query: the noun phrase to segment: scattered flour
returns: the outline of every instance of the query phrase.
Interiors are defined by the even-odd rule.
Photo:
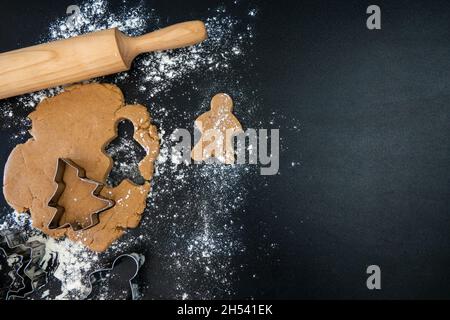
[[[235,17],[225,6],[209,9],[207,16],[198,18],[206,22],[209,38],[203,44],[178,50],[144,54],[137,58],[131,70],[112,76],[106,80],[121,86],[131,86],[136,88],[134,101],[148,106],[160,133],[161,141],[161,153],[157,163],[153,189],[140,227],[128,233],[118,241],[104,254],[96,254],[72,242],[49,239],[31,228],[29,218],[9,212],[0,217],[0,228],[15,228],[27,231],[30,236],[46,243],[46,260],[50,259],[54,253],[58,254],[58,266],[53,275],[62,283],[62,293],[54,297],[46,290],[38,298],[55,299],[82,299],[86,292],[86,285],[83,281],[89,271],[110,261],[119,254],[141,248],[149,248],[149,254],[163,266],[164,277],[156,277],[146,284],[147,298],[206,299],[232,297],[235,272],[232,266],[233,258],[245,250],[240,234],[243,229],[238,216],[245,214],[246,185],[256,173],[256,169],[248,166],[202,165],[188,165],[171,160],[170,151],[174,144],[169,135],[177,128],[193,128],[194,118],[209,109],[209,101],[214,94],[224,90],[232,96],[236,103],[236,112],[246,126],[258,125],[253,114],[258,104],[257,93],[245,79],[235,73],[234,69],[245,70],[252,67],[252,62],[246,60],[246,54],[252,50],[254,34],[254,19],[259,14],[258,9],[246,10],[248,19],[244,21]],[[107,0],[89,0],[80,5],[81,15],[73,29],[67,28],[65,15],[51,23],[47,32],[39,39],[41,43],[70,37],[89,32],[115,27],[129,35],[139,35],[166,25],[156,11],[143,3],[134,7],[124,7],[111,11]],[[11,145],[25,141],[28,137],[29,122],[26,117],[42,99],[58,94],[63,89],[55,88],[10,99],[0,102],[0,130],[10,131]],[[124,177],[139,179],[137,165],[143,154],[131,139],[132,132],[119,137],[116,144],[106,150],[115,159],[114,176],[110,176],[109,184],[119,183]],[[171,279],[167,292],[161,295],[153,289],[161,278]],[[207,87],[197,85],[198,76],[216,80]],[[189,105],[181,106],[171,101],[175,95],[184,99]],[[103,81],[102,77],[91,81]],[[230,6],[239,6],[237,1]]]
[[[82,246],[66,239],[64,240],[58,240],[41,236],[38,236],[31,239],[34,240],[39,240],[46,243],[46,252],[43,260],[48,261],[52,259],[54,255],[57,255],[58,266],[53,274],[57,279],[61,281],[62,288],[61,286],[62,293],[54,298],[59,300],[66,299],[82,299],[89,293],[88,289],[86,276],[93,271],[93,267],[98,261],[98,254],[87,250]]]

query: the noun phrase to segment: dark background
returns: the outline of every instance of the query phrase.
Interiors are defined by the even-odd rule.
[[[450,3],[446,1],[292,1],[250,2],[259,8],[253,57],[255,64],[254,72],[244,76],[253,79],[262,101],[259,112],[262,119],[268,119],[273,110],[300,121],[302,132],[281,131],[283,142],[280,175],[265,178],[268,187],[251,189],[246,206],[246,215],[241,218],[246,227],[244,242],[248,250],[240,259],[249,266],[241,270],[235,288],[235,297],[274,298],[448,298],[450,293],[450,125],[449,121],[450,107]],[[46,28],[49,20],[60,17],[71,1],[21,1],[3,1],[0,10],[0,52],[34,44]],[[152,6],[171,23],[203,15],[212,1],[151,1]],[[378,264],[382,271],[382,291],[369,291],[366,287],[366,266]],[[382,30],[371,31],[366,28],[366,7],[375,3],[382,8]],[[0,131],[0,172],[13,145],[9,143],[9,131]],[[264,249],[277,242],[277,248],[269,256]],[[294,170],[289,169],[292,161],[298,161],[302,164]],[[7,206],[1,197],[1,206]]]

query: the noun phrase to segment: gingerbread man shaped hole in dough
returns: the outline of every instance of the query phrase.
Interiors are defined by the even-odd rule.
[[[233,137],[239,133],[243,132],[241,124],[233,114],[233,101],[231,97],[224,93],[219,93],[212,98],[209,111],[201,115],[196,119],[195,124],[202,135],[197,143],[194,147],[191,153],[191,158],[195,161],[205,161],[210,158],[214,157],[223,163],[230,164],[234,164],[235,160],[235,153],[233,145]]]

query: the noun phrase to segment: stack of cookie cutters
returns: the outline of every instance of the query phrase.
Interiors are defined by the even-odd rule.
[[[38,241],[32,241],[26,242],[22,234],[15,232],[2,232],[0,235],[0,249],[8,260],[10,257],[17,258],[17,266],[14,270],[14,275],[12,276],[12,280],[5,298],[8,300],[16,298],[24,298],[47,283],[47,272],[39,265],[45,253],[45,244]]]
[[[129,253],[127,254],[123,254],[117,257],[113,262],[110,268],[103,268],[90,273],[88,280],[89,282],[89,288],[88,293],[85,299],[90,300],[94,299],[94,287],[101,285],[105,281],[111,278],[114,271],[118,269],[118,280],[123,283],[126,280],[125,286],[128,287],[127,295],[127,299],[136,300],[140,297],[138,285],[135,281],[141,267],[145,261],[145,256],[137,253]],[[126,275],[122,274],[126,272]]]
[[[57,167],[54,179],[57,185],[57,189],[49,201],[48,206],[56,209],[55,213],[48,225],[48,229],[60,229],[70,227],[75,231],[83,230],[91,228],[99,223],[99,214],[111,208],[115,205],[114,201],[101,196],[100,193],[104,186],[104,184],[91,179],[87,178],[85,170],[69,159],[65,158],[58,158],[57,163]],[[62,219],[65,211],[65,208],[59,205],[60,198],[64,192],[66,187],[64,180],[64,176],[66,169],[69,166],[76,170],[79,179],[87,183],[95,185],[95,187],[91,193],[92,196],[104,202],[105,206],[99,210],[92,212],[89,216],[90,220],[88,224],[84,226],[80,221],[62,223]]]

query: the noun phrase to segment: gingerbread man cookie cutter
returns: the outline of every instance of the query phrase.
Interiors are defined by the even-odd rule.
[[[119,279],[127,280],[128,292],[128,298],[132,300],[136,300],[140,297],[139,293],[138,286],[134,281],[138,274],[140,269],[145,261],[145,256],[141,254],[135,253],[127,253],[119,256],[115,258],[110,268],[99,269],[89,274],[89,289],[87,294],[85,300],[89,300],[93,299],[93,295],[94,287],[102,281],[111,278],[112,271],[121,266],[127,271],[132,270],[132,274],[128,276],[119,275]]]
[[[48,229],[61,229],[70,227],[75,231],[85,230],[91,228],[99,223],[99,214],[111,208],[115,205],[115,201],[106,198],[100,195],[100,193],[104,186],[104,184],[91,179],[87,178],[85,170],[69,159],[65,158],[58,158],[57,163],[57,167],[54,179],[57,185],[57,189],[49,201],[48,206],[56,209],[55,213],[48,225]],[[67,166],[69,166],[76,170],[79,179],[85,182],[95,185],[95,187],[91,193],[92,197],[99,199],[105,203],[104,207],[89,214],[89,224],[83,226],[79,221],[71,222],[61,223],[62,218],[66,209],[59,205],[59,201],[66,187],[64,180],[64,176]]]

